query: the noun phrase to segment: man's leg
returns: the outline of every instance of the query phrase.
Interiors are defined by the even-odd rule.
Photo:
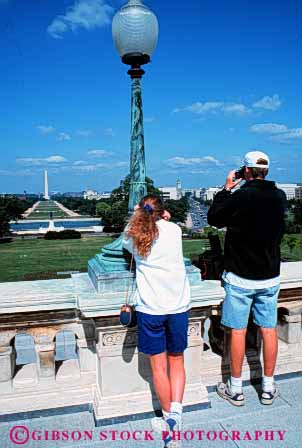
[[[273,404],[274,400],[279,396],[279,392],[277,387],[274,381],[274,373],[276,364],[278,349],[278,341],[277,332],[276,328],[260,328],[261,333],[263,340],[263,352],[264,370],[264,374],[262,378],[262,391],[260,399],[262,404],[267,405]]]
[[[244,404],[244,397],[242,391],[242,368],[245,351],[246,341],[246,331],[251,305],[253,301],[253,290],[242,288],[226,283],[224,285],[226,294],[222,308],[222,318],[221,323],[225,326],[231,329],[230,345],[229,349],[230,353],[231,378],[225,383],[219,383],[217,389],[218,394],[223,398],[227,400],[234,405],[241,406]]]
[[[276,364],[278,349],[278,341],[277,332],[276,328],[265,328],[261,327],[260,329],[263,340],[263,350],[264,372],[265,377],[273,377]]]
[[[246,340],[246,329],[232,329],[231,331],[230,352],[231,376],[235,378],[241,378],[243,361],[245,352]]]
[[[161,405],[164,412],[169,413],[171,404],[171,388],[170,381],[168,376],[167,361],[167,353],[159,353],[161,354],[151,355],[150,358],[150,362],[153,375],[153,382],[156,393]]]
[[[279,395],[278,389],[274,381],[274,373],[276,364],[278,349],[278,339],[276,327],[277,323],[277,303],[279,291],[279,285],[278,285],[257,291],[253,307],[254,321],[260,328],[263,341],[263,351],[264,373],[262,380],[262,393],[260,399],[262,404],[271,405]]]

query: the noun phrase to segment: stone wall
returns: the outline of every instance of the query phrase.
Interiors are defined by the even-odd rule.
[[[148,358],[137,351],[135,329],[125,329],[118,323],[118,312],[123,299],[119,293],[102,294],[94,291],[86,274],[79,274],[70,279],[35,282],[24,282],[0,284],[0,405],[2,414],[7,414],[91,403],[97,422],[109,418],[151,412],[159,407],[153,388]],[[189,327],[189,346],[185,353],[187,380],[184,401],[185,406],[209,406],[207,387],[214,385],[229,373],[228,345],[229,334],[220,326],[221,303],[224,293],[218,281],[205,281],[191,287],[192,303]],[[302,263],[289,263],[283,268],[281,292],[278,305],[278,321],[279,353],[276,374],[296,373],[302,370],[302,332],[301,325],[302,303]],[[261,341],[256,327],[251,323],[249,327],[243,377],[247,380],[260,377],[262,373],[261,364],[262,360]]]

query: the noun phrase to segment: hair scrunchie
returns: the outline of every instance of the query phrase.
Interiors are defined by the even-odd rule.
[[[153,208],[148,204],[147,204],[143,206],[143,209],[147,212],[151,214],[153,213]]]

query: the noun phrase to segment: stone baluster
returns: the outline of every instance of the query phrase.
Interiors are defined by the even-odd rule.
[[[287,303],[289,304],[284,303],[279,309],[278,330],[278,337],[285,342],[289,344],[302,343],[302,306],[301,302]]]
[[[49,343],[37,346],[39,357],[39,371],[40,381],[50,381],[48,380],[55,381],[55,358],[54,353],[55,347],[53,342],[49,342]]]
[[[15,367],[15,356],[14,351],[12,346],[1,346],[0,349],[0,382],[6,382],[11,380],[13,376]]]
[[[14,331],[4,331],[0,333],[0,387],[3,382],[3,386],[6,390],[11,388],[11,383],[11,381],[14,375],[15,369],[15,362],[16,356],[14,348],[11,344],[11,340],[12,340],[16,332]],[[8,386],[9,381],[10,385]]]

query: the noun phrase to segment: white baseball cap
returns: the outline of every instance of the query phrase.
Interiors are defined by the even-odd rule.
[[[243,164],[247,167],[264,168],[269,168],[270,161],[268,156],[264,153],[259,151],[252,151],[250,152],[249,152],[245,155]],[[262,164],[257,161],[260,159],[267,160],[267,164]]]

